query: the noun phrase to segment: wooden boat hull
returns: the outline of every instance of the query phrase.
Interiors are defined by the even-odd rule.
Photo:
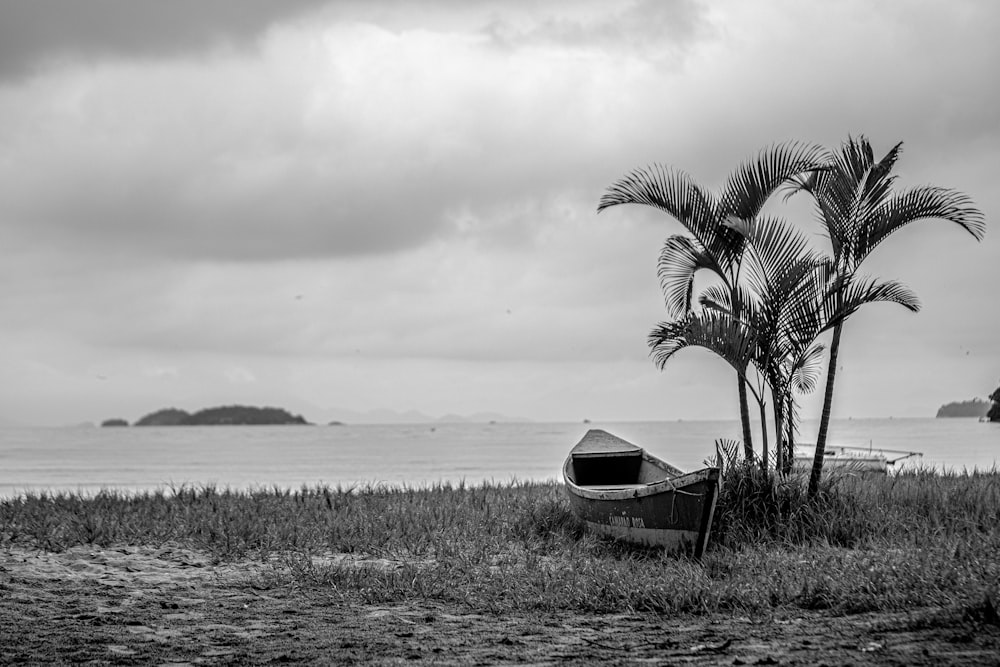
[[[883,475],[888,474],[891,465],[895,461],[890,461],[887,455],[882,450],[848,446],[833,445],[825,447],[824,454],[824,469],[836,469],[854,473],[871,473]],[[794,455],[792,471],[806,473],[812,470],[815,452],[814,445],[802,444],[797,447]]]
[[[719,469],[709,468],[685,474],[643,450],[602,431],[591,430],[567,457],[563,470],[564,479],[573,512],[595,533],[611,538],[647,547],[661,547],[671,551],[688,551],[698,558],[704,553],[710,534],[719,487]],[[614,440],[629,446],[617,450],[587,451],[586,445],[596,437]]]
[[[842,457],[836,458],[830,457],[824,459],[824,469],[835,469],[858,473],[871,473],[883,475],[888,474],[888,464],[886,458],[872,457],[868,458],[854,457]],[[792,470],[796,472],[807,473],[811,471],[815,457],[807,456],[794,456]]]

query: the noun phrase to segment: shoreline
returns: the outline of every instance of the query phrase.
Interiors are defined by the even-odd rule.
[[[35,486],[19,484],[0,484],[0,503],[31,498],[66,496],[93,499],[99,495],[125,499],[159,495],[169,498],[179,492],[206,491],[240,495],[251,495],[274,493],[321,492],[325,489],[338,493],[348,491],[361,493],[380,492],[392,493],[440,489],[490,488],[524,484],[561,486],[562,481],[557,474],[547,478],[527,479],[511,476],[505,479],[490,477],[454,480],[445,479],[419,482],[369,480],[332,484],[321,481],[292,484],[251,483],[243,485],[218,484],[213,482],[176,484],[167,482],[133,485],[82,484],[58,486]],[[924,465],[918,457],[895,468],[891,466],[884,477],[891,478],[897,477],[930,476],[952,478],[967,475],[1000,475],[1000,463],[996,462],[989,466],[967,468]],[[793,475],[803,476],[808,474],[805,469],[793,470]],[[837,469],[831,465],[825,468],[825,476]],[[875,447],[874,452],[883,451]]]

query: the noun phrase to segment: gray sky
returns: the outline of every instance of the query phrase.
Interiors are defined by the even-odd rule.
[[[313,1],[0,0],[0,422],[60,424],[120,417],[132,420],[163,406],[193,409],[232,402],[280,406],[324,422],[339,408],[417,410],[433,415],[491,410],[539,420],[736,418],[735,385],[727,366],[705,352],[685,352],[659,373],[648,357],[645,335],[664,314],[654,266],[664,237],[683,230],[671,218],[635,206],[594,213],[603,188],[633,168],[659,161],[685,170],[709,187],[719,187],[732,168],[767,144],[792,138],[836,146],[850,134],[866,134],[881,153],[901,139],[900,186],[937,184],[967,191],[986,214],[989,231],[980,245],[954,225],[934,220],[905,229],[869,258],[868,272],[908,283],[924,302],[917,316],[889,304],[862,309],[846,326],[836,416],[930,416],[942,402],[987,395],[1000,381],[996,286],[1000,281],[1000,234],[992,227],[1000,206],[1000,86],[1000,5],[986,0],[942,2],[468,2]],[[807,203],[780,208],[826,247]],[[818,413],[819,395],[805,399],[806,415]]]

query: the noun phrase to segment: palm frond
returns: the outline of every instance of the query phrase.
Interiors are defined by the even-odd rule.
[[[856,140],[850,137],[842,145],[839,152],[833,154],[826,169],[816,172],[814,179],[802,184],[802,189],[807,189],[813,196],[822,222],[832,243],[835,257],[840,258],[851,244],[856,232],[857,221],[861,219],[891,191],[892,177],[888,176],[900,148],[899,144],[885,156],[881,162],[876,163],[871,145],[865,137],[861,136]]]
[[[827,323],[825,304],[829,293],[836,289],[834,285],[838,275],[832,268],[832,261],[826,260],[818,263],[802,275],[794,289],[787,294],[782,309],[775,315],[778,319],[778,329],[782,336],[782,346],[792,354],[797,354],[810,345],[821,332],[825,330]]]
[[[873,150],[869,141],[863,134],[856,139],[849,136],[847,140],[841,144],[841,150],[837,153],[836,162],[839,171],[847,178],[855,183],[861,182],[867,173],[875,163]]]
[[[766,202],[784,182],[800,174],[823,166],[826,162],[826,151],[820,146],[798,142],[785,142],[773,145],[760,151],[756,158],[745,161],[730,175],[719,199],[721,217],[732,215],[744,220],[750,220],[759,215]]]
[[[807,240],[803,234],[782,219],[773,217],[762,217],[757,219],[752,227],[744,263],[743,274],[752,290],[758,295],[763,308],[774,313],[782,311],[796,293],[802,290],[803,281],[820,260],[819,255],[809,249]]]
[[[824,228],[831,243],[834,256],[839,257],[847,235],[851,199],[853,194],[853,189],[840,171],[833,166],[836,158],[830,157],[827,166],[792,178],[783,187],[785,203],[794,195],[801,192],[810,193],[817,222]]]
[[[716,261],[714,256],[707,252],[699,242],[689,236],[678,234],[667,238],[661,251],[657,270],[668,313],[671,317],[679,317],[689,312],[693,298],[693,291],[695,276],[698,270],[709,270],[717,274],[725,281],[727,277]]]
[[[802,192],[813,193],[819,189],[820,180],[824,171],[828,171],[830,167],[827,165],[822,168],[813,170],[792,176],[780,185],[777,191],[782,194],[782,201],[787,202],[793,196]],[[833,158],[829,158],[825,161],[831,162]]]
[[[811,393],[817,389],[823,372],[825,346],[816,342],[808,348],[796,361],[793,367],[790,380],[793,388],[800,393]]]
[[[709,310],[704,310],[698,313],[693,312],[683,319],[658,323],[650,333],[647,340],[655,365],[663,371],[666,364],[677,352],[690,347],[698,347],[706,349],[718,355],[740,373],[744,373],[754,353],[756,341],[754,333],[751,329],[726,314]]]
[[[871,169],[876,176],[878,180],[882,180],[886,176],[888,176],[894,167],[902,151],[903,142],[897,142],[886,154],[883,158],[876,163],[873,162]]]
[[[899,281],[892,280],[882,281],[872,277],[852,275],[843,277],[832,283],[823,305],[824,331],[831,329],[858,310],[863,305],[882,302],[899,304],[912,312],[918,312],[920,308],[919,299],[913,291]]]
[[[915,188],[899,193],[894,192],[896,177],[891,173],[902,151],[902,143],[897,143],[877,162],[869,141],[863,136],[857,139],[849,138],[835,155],[829,168],[799,178],[788,187],[793,191],[806,190],[813,195],[822,220],[833,245],[834,256],[840,260],[845,271],[854,271],[879,244],[895,231],[917,219],[939,218],[956,223],[980,241],[985,234],[985,219],[983,214],[964,193],[949,189],[926,186]]]
[[[682,225],[705,247],[712,245],[717,231],[717,205],[714,195],[700,187],[687,173],[659,164],[653,164],[648,167],[636,169],[609,186],[599,202],[598,213],[612,206],[624,204],[638,204],[650,206],[669,214]]]
[[[748,236],[752,251],[762,270],[769,276],[779,276],[786,268],[789,263],[804,260],[813,260],[815,253],[810,252],[808,240],[798,229],[780,217],[767,216],[755,219]]]
[[[757,295],[741,284],[737,284],[734,288],[730,288],[726,285],[717,284],[706,287],[699,295],[698,302],[702,307],[727,314],[749,326],[754,327],[755,316],[760,310],[760,303]]]
[[[902,141],[892,147],[880,161],[872,163],[865,179],[864,197],[869,207],[874,208],[890,196],[897,177],[891,173],[894,166],[902,149]]]
[[[702,307],[717,311],[726,314],[733,315],[733,292],[726,286],[717,284],[708,286],[699,294],[698,301]]]
[[[868,214],[859,226],[857,239],[852,250],[854,265],[858,265],[866,257],[883,241],[895,231],[913,222],[928,219],[939,219],[955,223],[980,242],[985,236],[986,225],[984,213],[975,206],[971,198],[967,194],[951,189],[929,186],[923,186],[909,189],[887,198]]]

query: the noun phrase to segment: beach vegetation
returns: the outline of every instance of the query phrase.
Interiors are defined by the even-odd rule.
[[[478,612],[502,613],[506,611],[704,613],[770,614],[778,609],[828,609],[838,613],[941,607],[961,614],[975,612],[1000,580],[1000,472],[914,471],[886,477],[826,476],[815,499],[808,498],[804,481],[746,464],[728,470],[719,500],[713,538],[702,560],[631,547],[593,536],[572,514],[564,490],[555,483],[516,482],[475,486],[440,484],[420,488],[344,487],[263,488],[247,491],[188,486],[143,493],[102,492],[92,496],[69,493],[32,493],[0,502],[0,551],[14,547],[60,552],[69,548],[176,544],[208,554],[216,562],[240,563],[250,559],[266,565],[246,576],[258,590],[285,585],[367,603],[423,601],[463,605]]]

